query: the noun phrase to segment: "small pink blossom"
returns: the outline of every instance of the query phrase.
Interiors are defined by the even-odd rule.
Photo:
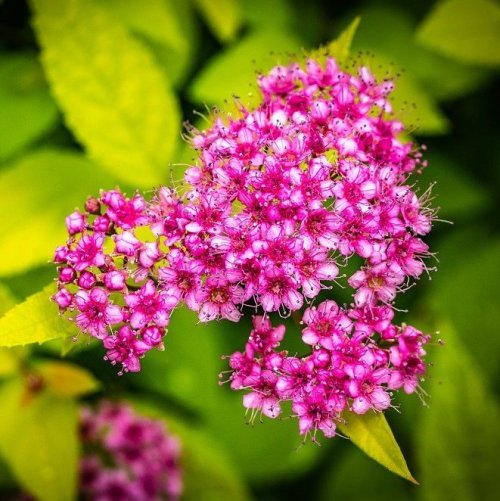
[[[76,323],[83,331],[101,339],[106,336],[109,326],[121,323],[123,319],[123,314],[120,307],[109,302],[108,295],[102,288],[95,288],[88,292],[84,290],[79,290],[74,296],[74,303],[80,312],[76,317]]]

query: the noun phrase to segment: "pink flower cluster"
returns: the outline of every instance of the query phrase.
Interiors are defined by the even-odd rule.
[[[192,142],[200,161],[185,172],[186,188],[181,196],[169,188],[160,188],[148,204],[139,194],[128,199],[117,190],[102,193],[99,199],[88,199],[84,214],[76,211],[67,218],[68,242],[56,250],[55,260],[59,265],[59,289],[54,298],[62,311],[69,310],[80,329],[104,341],[109,361],[122,364],[125,371],[140,370],[139,359],[150,349],[161,346],[172,310],[181,303],[198,313],[201,323],[222,318],[237,322],[246,306],[260,312],[245,352],[231,356],[232,388],[246,389],[245,406],[275,418],[283,400],[291,400],[303,434],[319,429],[331,437],[341,411],[347,407],[358,413],[387,408],[392,400],[388,391],[402,387],[408,392],[414,391],[425,369],[423,345],[428,338],[415,329],[392,325],[395,296],[424,272],[428,246],[419,238],[430,231],[433,215],[425,196],[418,198],[408,177],[426,165],[418,148],[402,139],[404,125],[390,117],[392,111],[388,97],[394,86],[390,81],[377,82],[365,66],[354,76],[340,69],[332,57],[322,65],[311,59],[305,65],[278,66],[258,79],[263,102],[253,111],[241,105],[237,116],[215,117],[211,128],[203,132],[192,130]],[[303,341],[313,349],[311,355],[301,359],[276,351],[285,327],[271,328],[268,317],[274,313],[284,316],[303,310]],[[307,307],[320,293],[341,284],[352,289],[353,304],[343,307],[330,300]],[[358,265],[345,276],[339,270],[348,263]]]
[[[252,413],[251,420],[258,412],[274,419],[281,414],[281,402],[291,401],[293,414],[299,421],[300,434],[311,435],[314,441],[318,429],[328,437],[335,436],[336,422],[342,419],[341,414],[348,409],[358,414],[363,414],[370,410],[383,411],[391,405],[391,391],[403,387],[408,394],[416,390],[419,378],[425,373],[423,345],[429,338],[411,326],[395,327],[389,323],[393,313],[386,307],[382,307],[361,325],[355,322],[359,312],[354,308],[345,312],[332,300],[327,300],[309,308],[304,312],[303,321],[306,326],[302,332],[302,340],[311,347],[311,354],[305,357],[289,356],[286,351],[277,351],[285,332],[285,326],[272,327],[270,319],[257,315],[253,319],[254,326],[244,352],[237,352],[230,356],[231,388],[235,390],[249,390],[243,399],[244,406]],[[374,341],[375,334],[381,339],[380,344]]]
[[[80,493],[83,499],[89,499],[101,501],[110,501],[117,500],[126,501],[166,499],[172,501],[179,499],[182,492],[182,480],[180,462],[180,444],[177,438],[169,434],[162,422],[139,417],[128,405],[104,401],[96,411],[86,407],[81,410],[80,431],[84,453],[80,463]]]
[[[140,371],[139,358],[154,347],[163,349],[163,340],[172,310],[179,300],[174,291],[167,288],[158,291],[158,268],[167,251],[151,231],[155,217],[145,200],[138,193],[129,200],[118,190],[103,192],[98,199],[92,198],[87,201],[84,212],[75,211],[65,219],[69,237],[66,245],[56,248],[54,261],[59,265],[58,292],[52,297],[62,311],[68,310],[75,313],[74,321],[82,331],[102,341],[107,351],[106,358],[114,364],[121,363],[125,371]],[[145,243],[137,233],[143,229],[153,240]]]

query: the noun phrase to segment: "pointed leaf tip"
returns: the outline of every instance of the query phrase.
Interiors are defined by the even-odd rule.
[[[356,33],[361,20],[361,16],[356,16],[346,29],[342,31],[338,37],[327,44],[307,54],[307,56],[322,62],[325,58],[325,56],[331,56],[335,58],[338,64],[342,65],[346,62],[349,56],[352,42]]]
[[[349,412],[343,415],[345,422],[338,425],[339,429],[349,437],[352,441],[357,446],[370,457],[392,472],[409,481],[414,484],[418,485],[418,483],[409,470],[405,459],[388,423],[383,413],[376,413],[372,412],[362,415]]]

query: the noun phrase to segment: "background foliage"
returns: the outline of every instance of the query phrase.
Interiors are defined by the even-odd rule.
[[[497,488],[499,433],[500,243],[496,202],[500,188],[498,104],[498,69],[500,65],[500,6],[495,0],[390,1],[343,2],[276,0],[69,0],[2,0],[0,12],[0,346],[22,345],[35,338],[44,344],[0,348],[0,497],[15,496],[19,486],[46,500],[64,500],[74,496],[78,441],[76,436],[77,402],[109,396],[127,398],[146,413],[164,418],[183,441],[186,499],[285,499],[302,495],[308,499],[399,500],[494,499]],[[74,327],[60,320],[46,298],[55,272],[49,262],[53,248],[64,240],[64,216],[101,188],[120,186],[129,193],[180,179],[185,165],[193,161],[193,154],[181,138],[181,123],[187,119],[201,127],[211,105],[230,109],[233,96],[255,100],[255,73],[335,38],[358,14],[362,19],[353,41],[354,64],[367,63],[381,76],[396,76],[395,110],[417,139],[428,146],[429,167],[420,180],[423,187],[434,181],[435,204],[442,210],[429,241],[439,260],[439,270],[406,293],[397,307],[409,309],[412,323],[431,332],[440,331],[428,356],[433,362],[425,386],[425,406],[416,397],[400,399],[400,414],[393,410],[386,413],[419,486],[415,486],[389,473],[342,438],[301,446],[294,421],[287,420],[246,425],[240,396],[217,384],[217,375],[226,365],[219,357],[242,347],[250,326],[219,323],[196,328],[192,314],[177,310],[170,327],[166,353],[155,352],[145,359],[141,374],[116,377],[116,369],[103,362],[101,349],[86,341],[73,342]]]

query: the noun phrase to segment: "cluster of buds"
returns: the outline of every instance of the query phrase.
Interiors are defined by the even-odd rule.
[[[81,412],[80,431],[84,454],[80,463],[80,493],[83,499],[102,500],[150,500],[165,499],[171,501],[179,499],[182,492],[182,481],[180,463],[180,444],[177,438],[168,433],[163,422],[140,417],[127,405],[104,401],[96,411],[86,406]]]
[[[331,57],[322,65],[311,59],[305,65],[278,66],[258,79],[263,98],[259,107],[250,110],[241,105],[236,116],[216,116],[210,129],[202,132],[192,129],[192,142],[200,161],[185,172],[186,188],[181,196],[169,188],[160,188],[148,204],[139,194],[127,200],[119,191],[103,192],[98,200],[88,200],[85,213],[75,212],[67,218],[68,243],[57,249],[55,260],[59,265],[59,292],[53,297],[62,311],[71,311],[79,328],[103,340],[109,361],[122,364],[125,371],[139,371],[139,358],[152,348],[161,346],[171,312],[181,303],[198,313],[201,323],[222,318],[237,323],[244,308],[253,308],[259,315],[245,352],[231,356],[232,388],[247,390],[244,400],[246,408],[258,409],[272,418],[279,414],[279,401],[291,400],[303,434],[319,429],[330,437],[335,431],[334,421],[346,407],[361,414],[371,408],[380,411],[391,405],[390,390],[402,387],[408,392],[414,391],[425,369],[423,345],[429,338],[411,327],[392,325],[395,297],[424,272],[428,247],[420,238],[430,231],[434,212],[427,207],[427,196],[418,197],[408,176],[425,166],[418,148],[402,139],[403,124],[391,118],[392,109],[388,97],[394,86],[391,81],[378,82],[365,66],[355,76],[342,70]],[[275,351],[285,328],[269,326],[269,314],[297,315],[322,292],[342,283],[352,289],[352,305],[340,306],[330,300],[303,311],[303,342],[311,346],[312,354],[302,359]],[[252,338],[263,338],[274,331],[264,348],[257,348]],[[339,270],[349,262],[358,266],[345,277]]]

